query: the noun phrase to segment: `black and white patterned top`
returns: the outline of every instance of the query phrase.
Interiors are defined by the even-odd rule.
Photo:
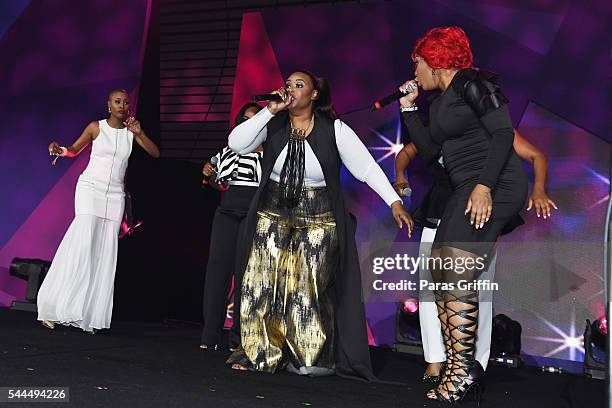
[[[225,147],[223,150],[215,155],[217,159],[217,182],[226,182],[230,185],[253,186],[258,187],[261,177],[261,161],[263,156],[263,152],[253,152],[239,155],[233,152],[229,147]]]

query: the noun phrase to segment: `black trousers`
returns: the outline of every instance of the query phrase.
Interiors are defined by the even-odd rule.
[[[233,324],[229,338],[229,347],[237,347],[240,343],[240,295],[239,297],[243,271],[239,271],[237,267],[238,255],[244,252],[245,238],[245,221],[250,203],[257,189],[256,187],[238,186],[230,186],[229,190],[224,193],[222,200],[215,214],[212,227],[208,262],[206,270],[203,305],[204,328],[202,334],[202,344],[213,345],[221,343],[222,331],[226,315],[226,310],[232,275],[234,275],[234,284],[235,292],[233,312]]]

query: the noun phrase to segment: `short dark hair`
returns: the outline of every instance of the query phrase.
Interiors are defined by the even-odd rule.
[[[247,110],[254,108],[255,109],[256,109],[258,113],[263,107],[260,105],[254,102],[249,102],[242,106],[238,112],[235,118],[234,125],[236,126],[244,122],[245,121],[244,116]]]
[[[118,93],[124,93],[128,95],[129,97],[129,92],[126,90],[122,88],[116,88],[112,90],[111,90],[108,95],[108,99],[110,100],[111,99],[113,94]]]

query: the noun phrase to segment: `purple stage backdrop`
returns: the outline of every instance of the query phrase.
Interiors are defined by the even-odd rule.
[[[583,357],[582,333],[585,318],[596,318],[603,314],[602,250],[603,224],[609,185],[607,172],[612,110],[610,5],[604,0],[589,1],[461,1],[441,0],[307,7],[244,15],[242,31],[233,112],[246,95],[267,92],[283,84],[280,79],[304,67],[330,80],[337,112],[349,112],[395,90],[399,84],[413,76],[410,54],[415,39],[433,26],[461,25],[470,36],[477,66],[499,72],[516,128],[549,157],[549,193],[561,207],[550,220],[537,219],[534,214],[523,214],[527,224],[500,242],[496,278],[501,290],[495,294],[495,313],[507,313],[523,325],[523,352],[532,356],[580,362]],[[9,276],[7,269],[13,256],[51,259],[74,213],[73,206],[75,181],[87,162],[87,153],[74,161],[61,160],[52,168],[45,148],[52,139],[66,145],[74,141],[88,122],[106,116],[107,91],[117,87],[137,90],[151,0],[31,1],[17,0],[0,4],[0,78],[5,85],[0,100],[4,121],[0,134],[0,180],[7,192],[0,204],[0,306],[23,297],[25,282]],[[373,275],[372,255],[391,256],[402,251],[415,255],[420,234],[410,239],[398,231],[383,201],[345,171],[343,177],[351,211],[357,215],[359,247],[370,337],[372,344],[386,345],[394,343],[394,319],[397,303],[409,294],[402,292],[374,291],[373,280],[397,278],[394,274]],[[394,154],[404,141],[396,106],[377,112],[366,111],[342,116],[360,136],[392,180]],[[412,206],[421,199],[431,177],[417,159],[409,173],[414,192]]]
[[[74,214],[74,190],[77,179],[87,163],[89,154],[85,152],[75,160],[60,159],[55,167],[51,167],[47,147],[53,139],[66,146],[75,140],[89,122],[106,116],[106,101],[109,90],[119,87],[135,91],[139,83],[142,48],[145,38],[150,0],[121,1],[113,0],[75,1],[67,0],[15,1],[0,4],[0,79],[3,84],[0,106],[4,119],[0,134],[0,179],[5,191],[0,207],[0,305],[9,305],[14,298],[23,298],[25,281],[10,277],[7,269],[14,256],[51,259]]]
[[[336,110],[341,113],[365,106],[377,98],[392,92],[404,81],[414,77],[410,54],[416,39],[433,26],[460,25],[468,32],[475,56],[475,65],[499,73],[504,91],[510,100],[510,109],[515,127],[549,158],[549,193],[561,208],[548,220],[537,218],[533,212],[523,214],[526,224],[499,244],[496,279],[501,289],[495,293],[495,313],[504,313],[518,320],[523,326],[523,352],[537,359],[544,357],[577,362],[583,359],[582,333],[586,318],[597,318],[603,314],[602,249],[603,227],[609,180],[607,174],[611,112],[610,43],[612,28],[608,23],[611,9],[602,2],[588,5],[574,1],[512,1],[385,2],[381,4],[323,6],[252,14],[244,16],[235,92],[245,95],[270,91],[283,83],[259,89],[254,83],[240,67],[255,66],[257,62],[268,67],[268,78],[278,78],[277,66],[283,79],[295,70],[307,69],[330,80]],[[410,240],[398,231],[385,204],[366,186],[358,182],[345,171],[343,179],[351,210],[358,218],[358,241],[371,343],[388,346],[394,342],[394,324],[397,302],[410,294],[403,292],[382,292],[373,289],[373,281],[382,277],[373,274],[371,260],[374,255],[393,256],[397,253],[417,254],[419,233]],[[342,116],[344,120],[359,134],[390,178],[394,179],[394,153],[403,142],[397,107],[393,105],[380,112],[365,111]],[[420,200],[430,179],[419,159],[409,171],[414,193],[412,205]],[[271,46],[273,53],[263,52]]]

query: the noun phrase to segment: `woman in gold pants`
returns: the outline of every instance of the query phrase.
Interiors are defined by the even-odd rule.
[[[285,88],[274,91],[282,97],[282,102],[272,102],[250,120],[234,128],[229,138],[230,149],[242,155],[262,144],[266,152],[262,164],[262,178],[247,217],[246,237],[248,250],[244,260],[244,275],[241,291],[241,349],[232,354],[228,361],[233,368],[272,372],[282,368],[303,375],[322,375],[337,374],[374,380],[367,341],[364,307],[361,298],[361,278],[355,240],[355,221],[346,208],[340,187],[340,170],[343,163],[357,179],[367,183],[391,208],[392,214],[400,228],[406,223],[410,234],[413,222],[386,177],[352,129],[334,116],[327,82],[306,71],[297,71],[287,79]]]

